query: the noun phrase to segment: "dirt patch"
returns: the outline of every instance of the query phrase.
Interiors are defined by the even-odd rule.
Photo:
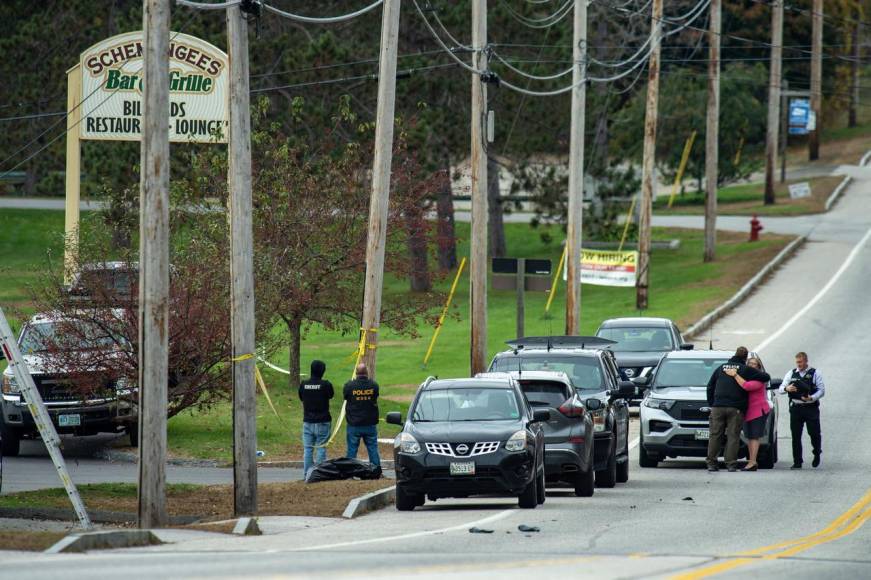
[[[179,526],[180,528],[208,532],[228,534],[232,534],[238,520],[231,520],[229,521],[223,521],[208,523],[191,524],[184,526]]]
[[[258,515],[276,515],[337,517],[341,515],[351,499],[393,485],[392,479],[364,480],[352,480],[307,484],[301,481],[259,484],[258,489]],[[193,516],[203,520],[227,520],[233,517],[233,489],[231,485],[198,486],[185,484],[169,486],[167,493],[167,508],[170,516]],[[87,509],[135,514],[137,510],[136,486],[132,484],[96,484],[80,486],[79,490]],[[3,504],[32,507],[68,507],[68,501],[62,489],[17,493],[3,496]]]
[[[0,550],[42,551],[50,547],[67,535],[65,532],[38,531],[31,531],[17,530],[15,531],[0,531]]]

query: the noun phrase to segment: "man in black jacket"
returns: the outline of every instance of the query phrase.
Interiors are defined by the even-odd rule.
[[[300,384],[298,393],[303,405],[303,412],[304,477],[312,467],[326,460],[326,446],[329,436],[331,424],[331,418],[329,404],[334,395],[334,389],[330,381],[323,379],[326,368],[325,363],[319,360],[314,360],[311,364],[311,372],[310,379]],[[316,448],[316,456],[313,463],[313,452]]]
[[[766,373],[746,365],[748,350],[742,346],[737,349],[734,356],[714,371],[707,385],[707,403],[711,407],[710,418],[710,429],[706,462],[709,472],[718,472],[718,459],[721,447],[721,441],[724,431],[727,439],[724,456],[728,471],[732,472],[737,471],[737,457],[740,444],[740,434],[748,402],[747,392],[730,376],[725,373],[723,369],[736,369],[738,374],[746,380],[753,380],[768,383],[771,377]]]
[[[356,458],[361,437],[366,446],[370,462],[380,467],[380,459],[377,438],[377,427],[379,416],[377,401],[379,394],[379,385],[368,377],[368,370],[365,364],[361,363],[356,368],[356,378],[345,384],[343,390],[343,395],[346,402],[347,430],[347,457]]]

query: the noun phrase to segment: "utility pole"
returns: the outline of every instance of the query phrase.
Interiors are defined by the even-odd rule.
[[[519,258],[517,261],[516,286],[516,337],[520,338],[525,336],[525,279],[526,267],[524,258]]]
[[[636,289],[636,309],[645,311],[648,307],[649,272],[651,236],[652,203],[655,174],[655,153],[658,110],[658,100],[663,7],[663,0],[653,0],[651,25],[652,45],[648,68],[648,80],[643,147],[642,176],[642,193],[639,211],[639,252],[638,275]]]
[[[772,13],[772,33],[770,65],[770,75],[768,91],[768,113],[766,133],[765,181],[764,204],[770,205],[775,203],[775,174],[777,166],[778,144],[782,74],[782,54],[783,36],[784,0],[773,0],[771,5]]]
[[[822,97],[821,87],[822,77],[822,52],[823,30],[823,0],[813,0],[812,15],[812,39],[810,105],[812,113],[815,117],[815,128],[809,135],[809,161],[819,160],[819,145],[822,117],[821,113]]]
[[[720,88],[720,43],[721,21],[721,0],[711,0],[710,9],[708,94],[706,129],[706,159],[705,163],[706,181],[705,236],[704,261],[709,262],[715,260],[716,248],[716,232],[719,152],[718,148],[719,138]]]
[[[472,200],[470,254],[470,322],[471,326],[470,369],[472,375],[485,371],[487,364],[487,291],[488,191],[485,119],[487,112],[487,87],[480,75],[472,73],[471,106],[471,196]],[[485,50],[487,35],[487,0],[472,0],[472,67],[480,72],[487,69],[487,61]]]
[[[587,37],[587,0],[575,0],[574,7],[573,78],[570,143],[567,239],[567,279],[565,335],[580,335],[581,283],[581,259],[584,185],[584,156],[586,81]]]
[[[858,110],[860,102],[860,58],[861,54],[860,41],[860,27],[861,11],[857,10],[856,21],[853,26],[852,35],[852,58],[851,67],[852,91],[850,104],[848,125],[852,128],[858,126]]]
[[[157,528],[168,524],[165,489],[165,474],[167,439],[167,417],[169,285],[169,176],[170,172],[169,145],[169,58],[170,0],[144,0],[143,7],[144,63],[143,128],[141,144],[139,298],[139,403],[138,524],[140,528]]]
[[[257,509],[255,350],[255,321],[253,273],[252,192],[248,42],[247,18],[240,5],[236,4],[227,8],[229,67],[229,163],[228,178],[231,255],[231,323],[233,398],[234,484],[234,512],[235,516],[254,515]]]
[[[394,125],[395,96],[400,0],[386,0],[383,5],[380,55],[375,148],[366,255],[366,270],[362,326],[365,337],[364,353],[361,360],[366,363],[371,377],[375,376],[377,333],[380,322],[384,268],[384,262],[389,201]]]

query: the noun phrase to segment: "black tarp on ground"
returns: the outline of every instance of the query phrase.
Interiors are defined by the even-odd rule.
[[[328,460],[310,469],[306,476],[306,483],[314,483],[324,481],[332,481],[356,478],[364,480],[379,479],[383,473],[380,467],[365,461],[345,457]]]

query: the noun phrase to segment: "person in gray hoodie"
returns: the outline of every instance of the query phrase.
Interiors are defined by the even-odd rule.
[[[323,379],[326,368],[325,363],[319,360],[314,360],[311,364],[311,370],[310,379],[301,383],[299,387],[299,397],[302,402],[304,414],[303,419],[304,477],[312,467],[326,460],[326,444],[329,438],[331,424],[330,401],[334,395],[334,389],[330,381]]]

